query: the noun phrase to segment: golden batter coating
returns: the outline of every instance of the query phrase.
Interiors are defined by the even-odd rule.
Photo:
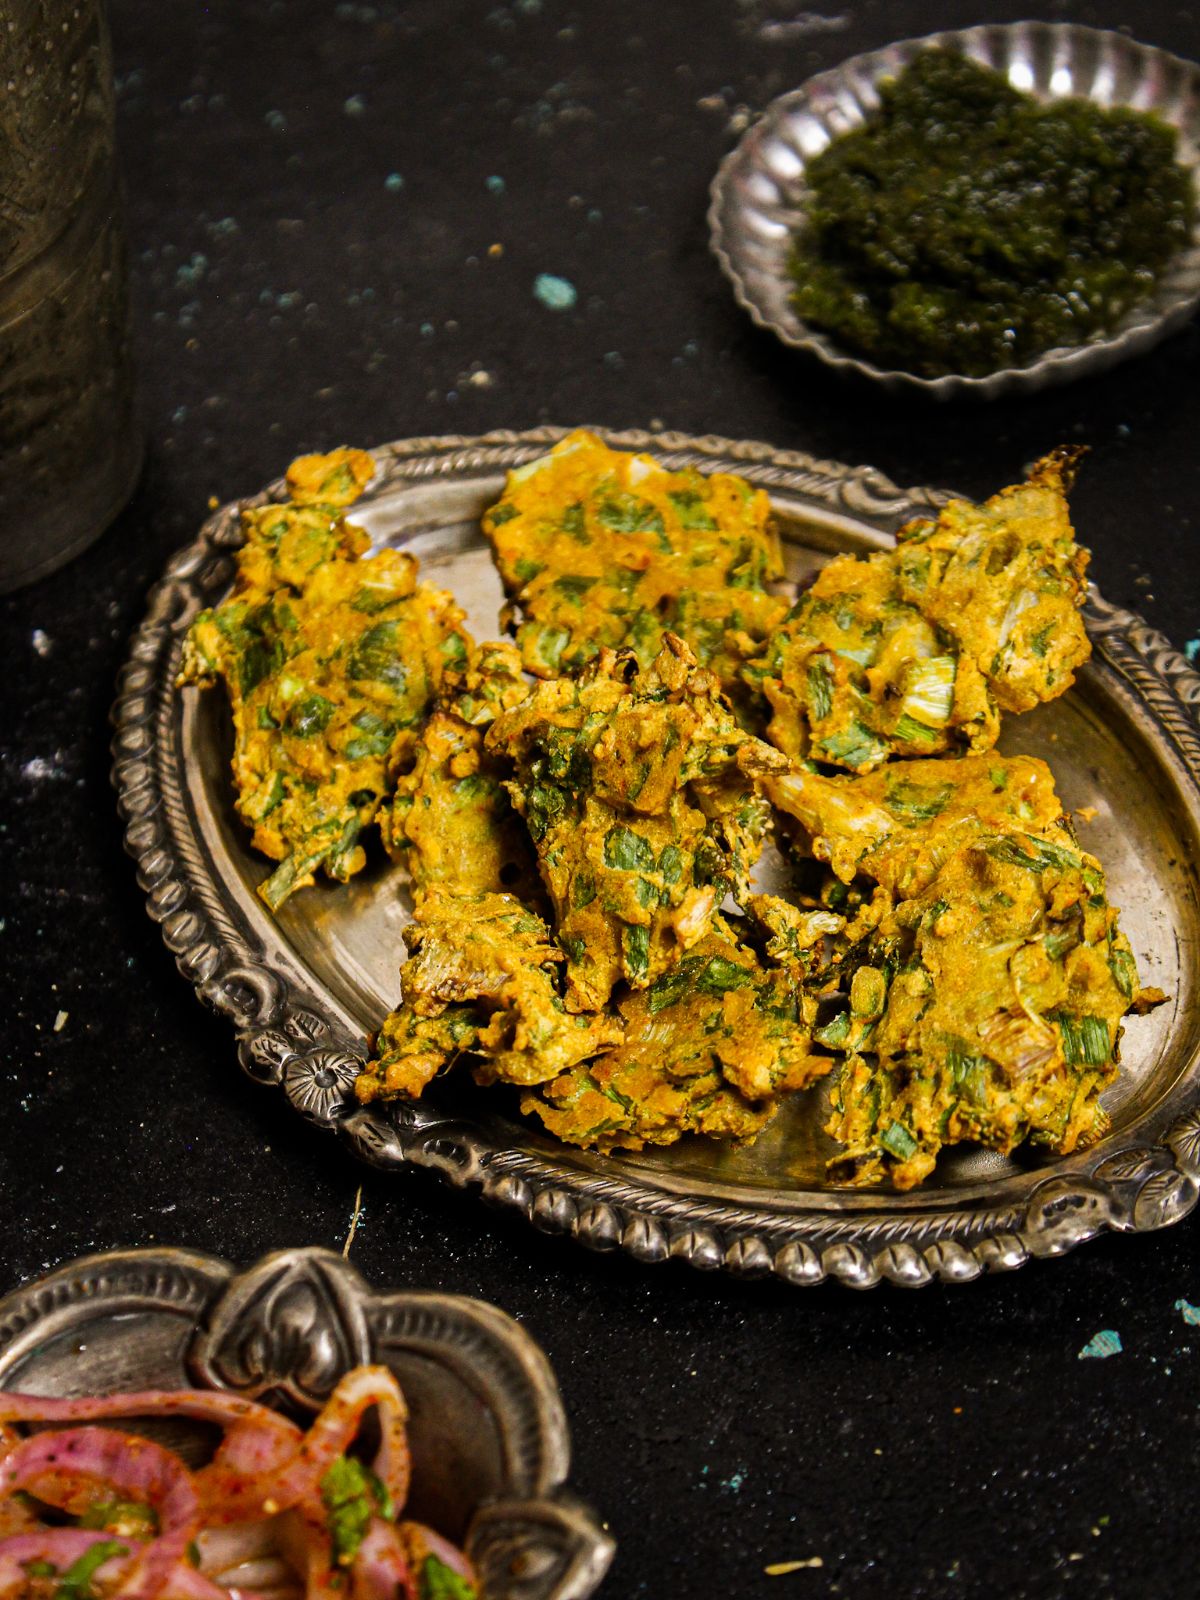
[[[434,894],[418,899],[414,921],[404,934],[411,953],[401,972],[402,1003],[382,1024],[374,1058],[355,1082],[357,1096],[364,1104],[378,1098],[418,1098],[429,1082],[466,1050],[476,1059],[475,1076],[480,1083],[505,1082],[526,1086],[546,1081],[619,1042],[623,1030],[616,1018],[567,1014],[557,990],[556,971],[562,960],[545,923],[511,894]]]
[[[288,468],[285,477],[289,498],[293,504],[317,504],[333,506],[345,506],[357,500],[374,474],[374,463],[370,455],[363,450],[342,448],[326,454],[312,454],[296,458]]]
[[[508,789],[530,832],[554,914],[557,938],[568,959],[567,1005],[572,1010],[600,1010],[620,979],[644,989],[709,933],[725,893],[744,886],[768,820],[768,810],[738,766],[744,747],[756,743],[740,730],[722,699],[715,675],[700,667],[688,646],[670,634],[651,668],[639,673],[632,653],[605,651],[581,677],[540,683],[524,702],[499,716],[486,735],[487,750],[512,762],[516,773]]]
[[[485,514],[482,527],[494,550],[505,588],[521,614],[517,639],[526,668],[543,679],[579,672],[603,648],[630,648],[644,668],[658,655],[667,631],[683,638],[737,700],[747,699],[740,669],[787,612],[786,602],[768,592],[766,584],[782,575],[782,560],[766,494],[733,475],[669,471],[650,457],[610,449],[594,435],[581,431],[569,435],[544,457],[510,472],[500,501]]]
[[[843,960],[841,994],[826,1009],[814,1039],[848,1057],[836,1085],[829,1131],[845,1148],[834,1164],[835,1173],[858,1183],[889,1178],[901,1190],[919,1183],[932,1171],[939,1148],[969,1138],[1006,1153],[1026,1139],[1065,1154],[1100,1137],[1108,1123],[1098,1096],[1116,1077],[1121,1018],[1159,1003],[1159,992],[1139,989],[1134,958],[1107,898],[1100,863],[1079,847],[1062,815],[1049,769],[1038,759],[991,755],[894,763],[868,776],[829,778],[806,772],[764,779],[769,794],[810,832],[814,852],[845,882],[866,878],[877,887],[859,922],[860,937]]]
[[[508,769],[484,748],[485,729],[500,711],[519,703],[530,692],[515,647],[507,643],[486,643],[472,647],[467,669],[445,675],[438,705],[418,735],[412,766],[396,780],[394,797],[382,820],[384,841],[391,854],[406,864],[415,891],[443,890],[450,894],[511,893],[540,910],[543,898],[534,855],[526,829],[513,808],[504,784]]]
[[[416,581],[417,563],[411,556],[389,549],[367,558],[368,537],[342,517],[341,508],[359,492],[370,457],[342,449],[324,457],[302,458],[292,469],[303,502],[267,505],[243,512],[245,537],[232,594],[218,606],[198,614],[185,640],[179,683],[208,687],[223,678],[231,701],[235,733],[233,768],[239,814],[253,829],[253,846],[281,864],[258,891],[275,910],[297,889],[312,883],[318,869],[343,882],[365,865],[360,835],[374,820],[394,774],[411,748],[445,668],[466,658],[467,641],[459,626],[463,615],[450,594]],[[329,503],[312,498],[326,488],[335,496]]]
[[[814,1006],[804,999],[781,971],[768,972],[719,925],[647,990],[628,992],[617,1007],[624,1024],[624,1041],[598,1059],[579,1065],[522,1098],[522,1109],[537,1115],[558,1139],[604,1151],[670,1144],[688,1133],[743,1142],[753,1139],[777,1112],[782,1096],[809,1085],[829,1069],[832,1061],[809,1050],[810,1024]]]
[[[847,884],[859,873],[892,891],[912,864],[915,850],[922,861],[929,861],[931,840],[943,849],[947,843],[980,832],[1041,832],[1058,827],[1063,812],[1049,767],[1037,757],[988,755],[896,761],[867,774],[829,776],[777,760],[758,769],[763,790],[779,811],[800,824],[814,858],[829,864],[837,877]]]
[[[1087,552],[1076,545],[1065,499],[1081,452],[1062,448],[1036,464],[1026,483],[1005,489],[981,505],[954,500],[933,520],[916,520],[899,531],[896,549],[860,558],[842,555],[823,568],[745,675],[763,689],[774,711],[768,737],[786,753],[865,773],[892,756],[926,756],[956,748],[990,750],[998,736],[1000,711],[1020,712],[1065,693],[1090,650],[1080,611],[1085,599]]]

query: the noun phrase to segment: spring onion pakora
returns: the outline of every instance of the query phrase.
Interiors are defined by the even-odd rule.
[[[415,904],[399,1001],[356,1085],[360,1101],[416,1097],[463,1057],[480,1084],[509,1084],[556,1138],[603,1150],[668,1144],[689,1133],[741,1142],[755,1138],[786,1097],[830,1072],[836,1179],[909,1188],[928,1177],[941,1148],[971,1139],[1005,1154],[1025,1140],[1062,1154],[1089,1144],[1107,1127],[1099,1096],[1116,1076],[1123,1019],[1162,1000],[1142,986],[1097,861],[1078,845],[1044,762],[994,753],[1001,718],[1063,694],[1089,649],[1081,618],[1087,554],[1076,545],[1065,502],[1078,453],[1059,450],[982,506],[959,501],[901,531],[894,551],[832,560],[788,614],[766,586],[781,570],[765,497],[733,477],[671,472],[579,432],[512,475],[484,525],[521,620],[515,644],[473,644],[451,595],[417,582],[415,561],[391,550],[367,557],[368,538],[344,518],[371,475],[371,457],[345,449],[292,464],[287,504],[248,509],[234,592],[189,630],[180,682],[226,681],[234,711],[238,808],[279,868],[260,892],[273,907],[320,871],[343,880],[363,865],[362,830],[377,820],[388,852],[406,867]],[[799,864],[789,896],[755,892],[752,875],[773,816]],[[773,713],[767,744],[748,731],[764,698]]]
[[[396,779],[394,797],[382,825],[388,851],[406,864],[415,894],[439,889],[453,895],[513,893],[538,910],[542,899],[532,846],[503,784],[508,770],[483,747],[486,728],[499,712],[521,702],[529,691],[514,646],[504,643],[487,643],[472,648],[467,669],[446,673],[437,704],[417,738],[411,767]]]
[[[764,779],[770,798],[807,828],[815,851],[844,883],[863,878],[875,886],[864,933],[842,960],[840,996],[813,1037],[844,1056],[828,1130],[844,1148],[833,1165],[837,1175],[862,1183],[888,1176],[897,1188],[908,1189],[928,1176],[940,1148],[969,1138],[1006,1154],[1025,1139],[1063,1154],[1096,1141],[1108,1126],[1098,1095],[1116,1078],[1122,1017],[1160,1003],[1161,993],[1139,988],[1133,955],[1108,902],[1100,864],[1078,845],[1063,818],[1049,769],[1035,758],[992,755],[895,763],[868,776],[829,778],[806,772]]]
[[[428,1083],[464,1052],[472,1052],[477,1082],[527,1086],[547,1081],[615,1044],[621,1037],[620,1023],[607,1016],[568,1014],[559,995],[555,972],[564,960],[545,923],[512,894],[431,894],[418,900],[415,918],[405,933],[411,956],[401,971],[402,1005],[387,1018],[377,1039],[376,1056],[356,1081],[356,1093],[363,1103],[382,1097],[418,1098]]]
[[[539,683],[525,701],[497,718],[486,735],[487,749],[510,760],[516,773],[508,788],[535,845],[542,878],[553,907],[558,942],[568,959],[567,1005],[573,1010],[600,1010],[620,980],[645,989],[710,931],[726,892],[746,882],[767,825],[768,810],[738,766],[744,747],[757,743],[740,729],[720,695],[719,683],[681,640],[670,634],[651,668],[640,673],[633,653],[604,650],[582,676]]]
[[[898,533],[896,549],[864,557],[842,556],[827,564],[746,674],[763,689],[774,711],[767,737],[788,754],[866,773],[891,756],[927,756],[954,749],[987,750],[997,741],[1001,711],[1018,713],[1063,694],[1091,650],[1080,613],[1086,594],[1087,553],[1076,544],[1066,501],[1080,452],[1063,448],[1035,464],[1027,482],[1004,489],[981,505],[954,500],[933,520],[914,520]]]
[[[685,1132],[746,1143],[757,1135],[778,1110],[782,1096],[810,1085],[829,1070],[832,1060],[808,1049],[815,1004],[790,984],[781,971],[768,971],[719,924],[647,990],[627,992],[617,1008],[624,1025],[623,1041],[598,1059],[577,1066],[521,1098],[522,1109],[537,1115],[554,1135],[563,1141],[604,1150],[673,1143]]]
[[[243,511],[244,544],[239,551],[234,591],[219,605],[198,615],[186,637],[179,683],[206,687],[224,679],[232,707],[235,735],[233,769],[239,814],[253,830],[253,846],[280,864],[258,891],[273,910],[321,871],[344,882],[366,864],[360,835],[373,821],[415,739],[446,668],[466,663],[467,639],[460,627],[463,614],[449,593],[418,581],[415,558],[390,549],[368,557],[369,538],[342,516],[372,474],[371,458],[359,450],[298,459],[288,473],[289,501]]]
[[[501,499],[484,514],[483,529],[493,548],[506,592],[521,613],[516,638],[526,668],[541,679],[576,673],[604,649],[630,648],[642,667],[650,666],[669,631],[684,639],[737,703],[748,698],[740,668],[757,651],[787,610],[787,602],[768,592],[767,583],[783,576],[782,558],[766,494],[733,475],[670,471],[650,457],[610,449],[594,435],[579,430],[561,441],[545,456],[510,472]]]

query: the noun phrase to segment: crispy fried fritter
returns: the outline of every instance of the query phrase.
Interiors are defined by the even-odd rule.
[[[748,897],[745,907],[752,926],[757,929],[767,964],[783,968],[806,993],[816,997],[834,978],[837,966],[847,949],[847,917],[817,902],[798,905],[772,894],[758,894]]]
[[[760,765],[760,782],[769,799],[780,811],[801,824],[815,859],[829,863],[838,878],[849,884],[858,873],[893,891],[915,859],[928,864],[957,839],[981,832],[1037,832],[1056,828],[1063,814],[1050,769],[1038,758],[989,754],[950,759],[898,760],[868,774],[828,776],[793,766]]]
[[[374,474],[374,462],[366,451],[342,448],[327,454],[312,454],[295,459],[287,470],[285,480],[292,504],[348,505],[357,500]]]
[[[367,558],[368,536],[343,518],[341,509],[359,494],[372,463],[363,452],[339,450],[327,456],[301,458],[288,473],[295,501],[246,510],[234,590],[218,607],[199,613],[185,640],[179,683],[208,687],[223,678],[230,698],[235,731],[233,766],[239,815],[253,828],[253,845],[280,865],[258,891],[274,910],[295,890],[312,883],[318,868],[344,882],[366,863],[359,835],[374,819],[393,775],[406,758],[446,667],[467,658],[461,611],[447,592],[416,581],[416,559],[389,549]]]
[[[428,1083],[463,1051],[478,1057],[474,1075],[480,1083],[505,1082],[528,1086],[549,1080],[620,1041],[623,1029],[614,1017],[568,1015],[557,990],[555,973],[562,960],[545,923],[512,895],[479,893],[466,895],[434,894],[418,899],[415,918],[405,935],[411,954],[401,972],[402,1005],[385,1020],[377,1040],[376,1055],[355,1082],[359,1101],[398,1097],[418,1098]]]
[[[499,712],[521,702],[529,691],[515,647],[504,642],[473,646],[466,670],[446,673],[437,706],[418,735],[412,767],[396,780],[394,799],[383,819],[384,842],[392,854],[406,864],[415,891],[443,890],[450,894],[511,893],[538,910],[543,898],[530,839],[503,786],[508,769],[484,748],[485,729]]]
[[[897,1188],[910,1188],[931,1172],[939,1148],[968,1138],[1005,1153],[1026,1139],[1063,1154],[1096,1141],[1109,1125],[1098,1096],[1116,1077],[1121,1018],[1130,1010],[1145,1009],[1162,997],[1136,988],[1136,967],[1093,858],[1028,836],[984,834],[951,854],[922,893],[902,900],[873,933],[851,983],[847,1006],[817,1036],[828,1044],[843,1038],[849,1057],[836,1091],[829,1131],[846,1147],[834,1169],[861,1182],[889,1173]]]
[[[486,735],[487,749],[516,767],[509,791],[533,838],[542,878],[553,905],[558,941],[568,958],[567,1005],[573,1010],[600,1010],[620,979],[644,989],[708,933],[726,892],[744,884],[769,816],[737,762],[744,746],[755,742],[740,730],[719,694],[719,684],[682,641],[669,634],[651,669],[639,673],[631,653],[605,651],[581,677],[540,683],[526,701],[499,716]]]
[[[1108,1124],[1098,1095],[1116,1077],[1121,1018],[1159,1002],[1158,991],[1139,990],[1134,959],[1107,898],[1099,863],[1079,847],[1064,821],[1048,767],[1034,758],[992,755],[894,763],[868,776],[828,779],[808,772],[763,780],[773,800],[796,816],[812,834],[813,850],[845,881],[864,876],[877,886],[865,934],[842,961],[842,995],[814,1038],[848,1057],[835,1089],[829,1131],[845,1147],[833,1169],[856,1182],[874,1182],[886,1175],[902,1190],[926,1178],[941,1147],[969,1138],[1006,1153],[1027,1138],[1063,1154],[1099,1138]]]
[[[768,736],[785,753],[866,772],[891,756],[925,756],[957,747],[981,752],[995,745],[1001,711],[1021,712],[1064,693],[1090,650],[1080,611],[1085,599],[1087,552],[1076,545],[1065,500],[1080,452],[1060,449],[1037,464],[1026,483],[1005,489],[981,505],[954,500],[933,520],[915,520],[900,531],[896,549],[860,558],[841,556],[824,567],[746,675],[763,689],[774,711]]]
[[[522,1099],[522,1109],[537,1115],[555,1136],[567,1142],[604,1150],[671,1144],[688,1132],[742,1142],[753,1139],[774,1115],[783,1095],[806,1086],[827,1071],[831,1061],[809,1051],[811,1007],[781,971],[766,972],[747,949],[734,943],[721,924],[647,990],[628,993],[617,1006],[624,1023],[624,1041],[601,1058],[573,1068]]]
[[[582,430],[565,438],[544,457],[509,473],[503,496],[484,516],[483,529],[493,547],[507,593],[521,611],[517,640],[527,669],[543,679],[577,672],[603,648],[631,648],[644,668],[657,656],[668,630],[683,638],[735,697],[746,698],[739,670],[787,611],[786,603],[768,592],[765,584],[782,576],[782,561],[766,494],[732,475],[671,472],[650,457],[613,450]]]

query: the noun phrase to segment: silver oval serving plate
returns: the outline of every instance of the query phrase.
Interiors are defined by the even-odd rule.
[[[359,1108],[351,1089],[369,1038],[396,1000],[408,903],[403,874],[380,859],[348,885],[306,889],[272,917],[254,892],[268,865],[251,853],[231,803],[229,717],[221,696],[174,689],[182,637],[195,613],[227,589],[240,536],[238,505],[219,510],[168,567],[133,643],[115,708],[114,779],[149,911],[198,996],[233,1023],[244,1069],[371,1164],[388,1169],[420,1165],[598,1250],[619,1248],[648,1263],[676,1257],[699,1267],[774,1274],[792,1284],[957,1281],[1061,1252],[1105,1229],[1146,1230],[1173,1222],[1192,1209],[1200,1189],[1200,679],[1162,635],[1092,594],[1086,614],[1095,653],[1068,696],[1008,724],[1002,748],[1047,756],[1069,808],[1096,808],[1081,837],[1104,864],[1144,981],[1167,990],[1171,1003],[1127,1024],[1122,1078],[1106,1097],[1112,1132],[1089,1151],[1038,1163],[960,1149],[946,1154],[928,1185],[912,1194],[834,1188],[825,1181],[827,1090],[794,1097],[753,1147],[737,1150],[693,1138],[670,1148],[606,1157],[561,1146],[518,1115],[506,1091],[476,1089],[465,1073],[438,1080],[422,1103]],[[426,576],[454,590],[477,637],[495,636],[502,590],[478,527],[481,512],[500,492],[505,470],[540,455],[566,430],[408,440],[376,450],[377,476],[353,514],[378,543],[403,544],[420,556]],[[754,443],[662,433],[605,433],[612,445],[650,451],[668,465],[737,472],[769,490],[794,578],[841,550],[881,548],[900,525],[948,498],[935,490],[901,490],[870,468],[855,469]]]
[[[842,372],[855,372],[894,393],[919,393],[936,400],[991,399],[1036,391],[1104,370],[1153,346],[1188,322],[1200,300],[1200,236],[1166,268],[1151,297],[1130,310],[1115,329],[1078,346],[1051,349],[1024,366],[998,370],[980,378],[952,373],[934,379],[883,368],[849,353],[799,317],[792,303],[788,258],[792,239],[806,219],[805,165],[836,138],[857,128],[880,105],[878,83],[899,73],[922,49],[951,48],[1004,75],[1017,88],[1043,100],[1072,97],[1154,113],[1179,131],[1178,159],[1200,188],[1200,66],[1118,34],[1069,23],[1023,22],[944,31],[856,56],[771,102],[722,163],[712,185],[709,219],[711,246],[740,303],[758,326]]]
[[[133,1249],[87,1257],[0,1298],[0,1389],[66,1398],[147,1389],[212,1388],[286,1404],[293,1413],[316,1412],[344,1372],[364,1362],[385,1364],[397,1375],[409,1407],[414,1486],[408,1503],[413,1515],[465,1547],[480,1576],[483,1600],[584,1600],[595,1592],[611,1560],[614,1542],[566,1486],[571,1447],[557,1386],[545,1356],[518,1324],[486,1302],[431,1292],[374,1293],[341,1257],[317,1248],[272,1253],[243,1273],[218,1258],[174,1249]],[[206,1447],[203,1425],[142,1419],[136,1426],[194,1459]]]

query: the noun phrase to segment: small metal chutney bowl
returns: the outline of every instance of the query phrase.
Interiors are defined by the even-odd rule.
[[[722,163],[713,182],[708,216],[712,248],[740,303],[756,323],[793,348],[810,352],[836,370],[861,374],[894,394],[923,394],[937,400],[988,399],[1033,392],[1105,370],[1156,345],[1190,318],[1200,300],[1200,236],[1166,265],[1151,295],[1130,309],[1114,329],[1077,346],[1050,349],[1024,366],[1000,369],[979,378],[955,373],[932,378],[880,367],[851,355],[799,317],[792,302],[788,259],[793,237],[806,221],[805,165],[837,138],[860,126],[880,105],[879,82],[896,75],[920,52],[932,46],[954,50],[1005,76],[1014,87],[1043,100],[1077,97],[1105,107],[1121,106],[1156,114],[1178,131],[1177,158],[1200,186],[1200,66],[1117,34],[1076,25],[1024,22],[941,32],[855,57],[773,101]]]
[[[407,1400],[413,1467],[410,1513],[464,1546],[480,1577],[482,1600],[585,1600],[595,1592],[612,1558],[614,1542],[565,1486],[571,1447],[557,1386],[546,1357],[516,1323],[486,1302],[433,1292],[374,1293],[341,1257],[320,1249],[290,1249],[267,1256],[243,1273],[218,1258],[174,1249],[112,1251],[77,1261],[0,1298],[0,1390],[71,1397],[148,1389],[213,1388],[286,1406],[293,1413],[315,1412],[344,1373],[361,1363],[383,1363],[395,1373]],[[194,1460],[204,1449],[203,1427],[175,1419],[143,1420],[136,1425]]]

